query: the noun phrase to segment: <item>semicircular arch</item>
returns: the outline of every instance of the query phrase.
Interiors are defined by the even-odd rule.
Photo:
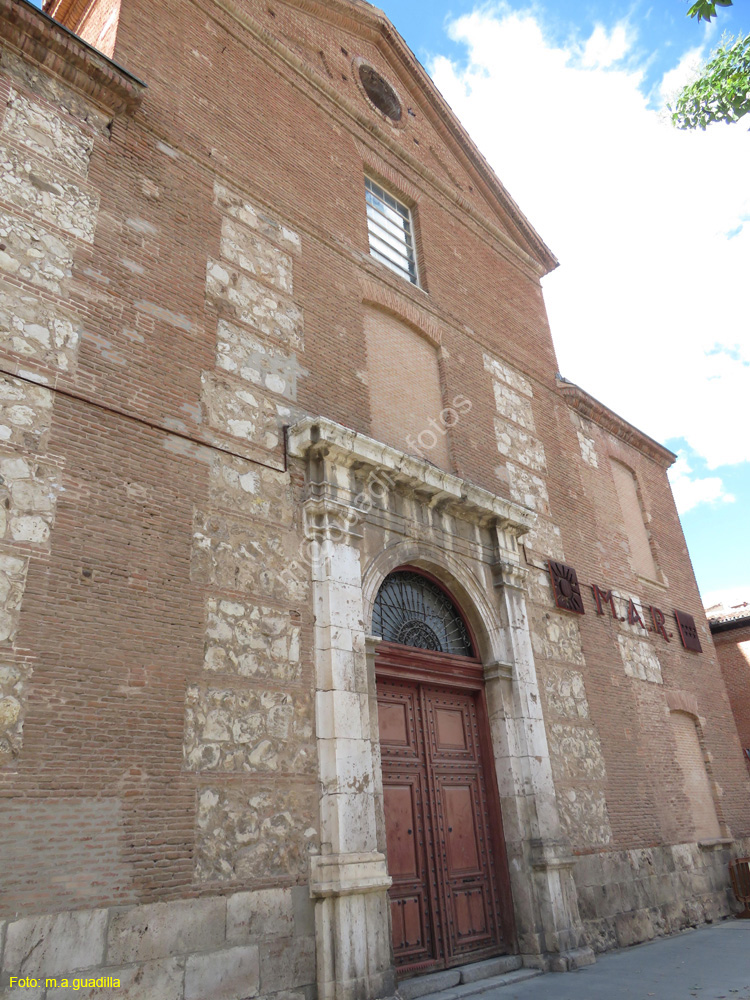
[[[370,560],[363,572],[363,603],[368,632],[371,628],[375,600],[384,580],[395,570],[405,567],[424,570],[442,583],[461,610],[471,628],[477,646],[476,653],[485,665],[503,658],[503,627],[498,611],[493,605],[481,583],[463,561],[443,551],[418,542],[402,541],[389,546]]]

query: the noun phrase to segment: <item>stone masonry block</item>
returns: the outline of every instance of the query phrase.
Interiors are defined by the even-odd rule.
[[[212,452],[209,479],[209,495],[212,504],[235,513],[271,520],[277,525],[289,526],[294,518],[293,501],[289,474],[261,467],[254,463],[219,452]]]
[[[217,366],[249,382],[292,400],[296,400],[298,378],[308,373],[297,361],[296,355],[226,321],[220,320],[217,329]]]
[[[61,294],[63,283],[72,275],[72,250],[62,239],[36,224],[0,210],[0,244],[4,245],[0,253],[0,272],[13,275],[54,294]]]
[[[531,530],[524,537],[524,545],[527,550],[532,550],[541,556],[544,569],[548,573],[547,560],[552,559],[564,562],[565,558],[560,528],[554,523],[543,517],[539,517]]]
[[[67,911],[58,914],[24,918],[9,923],[6,934],[6,940],[3,958],[3,972],[13,975],[29,975],[34,977],[56,975],[62,970],[73,971],[103,965],[107,922],[107,910],[92,910]]]
[[[94,139],[93,134],[85,131],[69,116],[61,114],[47,105],[43,105],[11,89],[2,129],[4,134],[39,154],[48,158],[74,172],[83,176],[87,175]]]
[[[319,851],[317,790],[315,785],[284,784],[279,782],[273,786],[264,785],[247,790],[237,787],[205,787],[199,792],[196,831],[196,859],[195,876],[198,881],[267,879],[275,877],[302,876],[308,872],[309,856]]]
[[[301,311],[291,299],[281,293],[262,284],[243,272],[226,264],[209,260],[207,268],[206,292],[208,300],[218,309],[226,310],[228,315],[291,349],[298,350],[303,348],[303,316]]]
[[[513,462],[531,469],[535,472],[546,474],[547,469],[544,447],[541,441],[528,432],[521,429],[515,424],[510,422],[504,418],[497,416],[494,420],[497,448],[500,453]]]
[[[227,898],[227,924],[226,933],[227,941],[233,944],[243,944],[267,937],[288,937],[294,932],[294,908],[291,888],[277,889],[279,888],[237,893]]]
[[[648,642],[629,635],[621,635],[617,637],[621,656],[626,674],[639,679],[659,684],[663,683],[660,661],[656,653]]]
[[[209,516],[197,513],[195,518],[191,570],[191,577],[210,589],[237,592],[294,604],[305,599],[309,589],[309,570],[298,562],[303,541],[295,532],[280,530],[277,526],[237,521],[225,516]]]
[[[573,616],[554,612],[539,612],[531,606],[530,610],[532,643],[535,654],[544,658],[570,663],[579,666],[584,666],[584,660],[578,623]]]
[[[300,671],[300,629],[288,613],[274,608],[211,598],[207,604],[207,624],[204,657],[204,670],[216,672],[237,674],[246,677],[272,678],[290,681],[298,679]]]
[[[597,731],[593,727],[578,725],[568,725],[553,723],[548,726],[548,737],[551,757],[553,764],[553,771],[565,781],[600,781],[606,778],[605,764]]]
[[[85,182],[73,182],[61,177],[54,166],[39,159],[30,151],[27,157],[18,150],[6,145],[0,145],[0,199],[86,242],[92,242],[95,228],[99,204],[98,195]]]
[[[10,555],[0,555],[0,643],[14,638],[18,623],[18,617],[25,588],[28,565],[28,559]]]
[[[119,968],[108,968],[93,970],[79,980],[85,982],[85,978],[113,977],[120,980],[120,986],[110,990],[101,987],[71,986],[66,988],[60,985],[48,988],[46,994],[46,1000],[111,1000],[144,1000],[183,1000],[184,960],[175,958]],[[58,985],[62,982],[62,976],[57,976]]]
[[[580,672],[562,667],[550,667],[546,670],[543,681],[544,690],[548,708],[557,715],[573,720],[589,720],[589,707],[586,695],[583,676]]]
[[[221,184],[217,182],[214,187],[214,202],[221,211],[272,240],[285,250],[297,254],[301,251],[301,242],[298,234],[266,214],[263,209],[250,203],[242,194],[232,191]]]
[[[188,958],[185,973],[185,1000],[246,1000],[257,995],[259,991],[259,957],[257,945],[231,948],[204,955],[195,955]]]
[[[539,476],[508,461],[505,466],[508,472],[511,499],[528,507],[545,516],[550,516],[550,507],[548,490],[545,481]]]
[[[28,688],[33,670],[32,664],[20,661],[14,662],[10,659],[4,662],[0,661],[0,766],[11,760],[21,752],[24,716]],[[0,956],[2,953],[2,941],[3,933],[0,929]]]
[[[259,447],[272,450],[280,445],[283,426],[292,422],[292,412],[289,408],[242,384],[206,371],[202,376],[201,404],[208,425],[221,432],[249,442]]]
[[[497,411],[500,415],[533,433],[536,431],[531,403],[529,399],[520,395],[503,382],[495,381],[493,386]]]
[[[315,937],[277,939],[260,945],[260,959],[261,987],[264,994],[315,983],[316,979],[315,950]]]
[[[518,391],[529,397],[533,396],[531,384],[526,378],[509,366],[490,356],[485,354],[483,357],[484,369],[492,374],[494,378],[506,383]]]
[[[267,240],[256,231],[226,216],[222,221],[221,250],[222,258],[250,273],[255,277],[274,286],[283,292],[291,295],[293,290],[291,257]]]
[[[222,898],[205,898],[144,905],[113,913],[110,923],[107,953],[107,964],[143,962],[220,947],[224,943],[226,912],[226,900]]]
[[[313,772],[315,761],[313,738],[313,709],[311,692],[304,692],[293,695],[285,692],[250,689],[246,691],[218,689],[203,690],[192,686],[187,692],[184,747],[186,764],[192,770],[240,771],[246,773],[289,771],[300,774]]]
[[[300,885],[292,888],[294,915],[294,932],[297,937],[311,936],[315,934],[315,902],[310,896],[309,887],[305,885]]]
[[[81,334],[80,320],[66,308],[42,298],[35,294],[24,294],[17,288],[0,279],[0,344],[13,352],[63,371],[70,371],[74,365]]]
[[[19,446],[26,452],[37,452],[44,449],[51,422],[53,398],[51,391],[41,386],[35,386],[23,381],[3,374],[0,378],[0,440]]]

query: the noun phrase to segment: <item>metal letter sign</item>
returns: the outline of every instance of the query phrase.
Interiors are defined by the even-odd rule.
[[[702,653],[702,649],[694,619],[691,615],[680,611],[674,612],[683,645],[686,649]]]
[[[554,592],[556,607],[582,615],[585,611],[576,572],[573,568],[561,563],[549,560],[548,563]]]
[[[595,584],[590,584],[597,616],[605,616],[605,605],[609,605],[613,620],[639,626],[647,633],[660,635],[668,643],[674,634],[667,631],[664,613],[657,607],[650,605],[642,605],[650,611],[652,626],[647,626],[634,598],[627,598],[626,618],[618,614],[615,602],[615,596],[624,603],[625,598],[611,590],[605,590]],[[556,607],[577,614],[585,614],[582,596],[576,570],[560,562],[548,560],[549,570],[554,593]],[[697,652],[703,652],[694,618],[686,613],[675,610],[674,614],[684,648]]]

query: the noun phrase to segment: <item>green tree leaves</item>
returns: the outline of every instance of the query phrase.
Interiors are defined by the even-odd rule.
[[[673,124],[680,129],[705,129],[708,124],[715,122],[733,123],[750,112],[750,34],[743,37],[722,39],[722,43],[701,71],[700,76],[692,83],[685,86],[676,99],[674,106],[668,105]],[[713,1],[699,0],[693,7],[715,8]],[[716,0],[721,6],[730,6],[728,0]],[[708,20],[712,17],[699,13],[698,17]]]
[[[716,16],[716,9],[717,5],[721,7],[728,7],[733,5],[733,0],[698,0],[688,9],[688,16],[693,17],[697,17],[698,21],[704,20],[710,22],[712,18]]]

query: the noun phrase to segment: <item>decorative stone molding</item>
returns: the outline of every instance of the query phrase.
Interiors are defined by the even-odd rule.
[[[377,852],[317,856],[311,859],[310,895],[314,898],[336,897],[387,890],[392,885],[392,879],[387,873],[385,856]]]
[[[362,537],[362,529],[358,530],[363,514],[355,508],[343,503],[340,503],[325,497],[311,497],[303,504],[305,536],[309,539],[324,542],[350,540]]]
[[[40,66],[47,72],[56,76],[94,104],[114,115],[132,113],[140,105],[146,84],[76,36],[50,17],[28,3],[19,3],[15,0],[0,0],[0,34],[6,43]]]
[[[489,664],[484,667],[484,677],[485,681],[490,681],[500,679],[513,680],[513,665],[509,663],[497,661]]]
[[[516,563],[505,560],[499,560],[493,568],[493,573],[495,586],[509,587],[524,592],[528,589],[529,571]]]
[[[437,468],[430,463],[407,454],[323,417],[307,417],[289,428],[287,436],[288,454],[297,458],[320,459],[340,467],[365,469],[382,474],[383,478],[404,490],[416,494],[426,505],[443,507],[454,516],[482,524],[495,523],[518,538],[529,531],[536,521],[536,515],[527,509],[504,499]],[[319,480],[310,483],[312,491],[327,490],[331,485],[326,479]]]
[[[604,430],[630,445],[666,469],[676,461],[677,456],[669,450],[643,433],[572,382],[558,377],[557,388],[571,408],[585,418],[594,422]]]

